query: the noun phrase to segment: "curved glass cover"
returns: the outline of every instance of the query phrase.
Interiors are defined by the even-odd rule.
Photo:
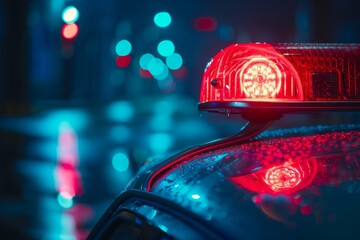
[[[227,112],[234,113],[243,112],[247,109],[277,109],[281,112],[321,110],[328,111],[328,110],[359,109],[360,95],[360,44],[322,44],[318,43],[294,44],[247,43],[249,44],[232,44],[215,55],[206,66],[202,79],[198,109],[204,111]]]

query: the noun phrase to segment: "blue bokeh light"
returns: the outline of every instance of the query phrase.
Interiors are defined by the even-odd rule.
[[[167,66],[164,63],[163,67],[163,71],[159,74],[157,75],[153,75],[153,77],[157,80],[161,81],[166,79],[167,77],[168,79],[169,74],[169,70]]]
[[[172,20],[171,15],[167,12],[158,12],[154,17],[154,22],[158,27],[163,28],[164,28],[170,25]]]
[[[128,170],[130,163],[129,157],[128,156],[125,152],[121,151],[116,153],[115,153],[112,158],[112,165],[117,171],[124,172]]]
[[[61,207],[66,208],[71,208],[73,205],[73,199],[71,195],[65,192],[60,192],[57,197],[58,202]]]
[[[166,63],[169,68],[169,69],[173,70],[177,70],[180,69],[183,63],[183,61],[181,55],[177,53],[175,53],[171,55],[166,58]]]
[[[77,21],[79,17],[79,12],[76,7],[73,6],[69,6],[65,8],[62,13],[62,18],[65,23],[69,24],[73,23]]]
[[[202,197],[198,194],[193,194],[191,197],[196,200],[200,199]]]
[[[160,75],[163,73],[165,66],[165,65],[162,60],[158,58],[155,58],[151,60],[150,61],[148,64],[148,69],[153,76]]]
[[[121,40],[116,44],[116,48],[115,50],[117,55],[120,56],[125,56],[130,54],[132,50],[132,46],[130,42],[128,40],[124,39],[122,40]]]
[[[157,49],[160,55],[164,57],[167,57],[173,54],[175,50],[175,47],[172,41],[168,40],[163,40],[158,44]]]
[[[156,133],[149,136],[149,145],[152,152],[158,154],[167,152],[169,150],[173,143],[173,139],[171,135],[166,133]]]
[[[130,121],[133,117],[134,113],[134,109],[131,103],[126,101],[119,101],[112,103],[107,109],[107,115],[109,119],[118,122],[126,122]]]
[[[139,64],[141,68],[145,70],[149,70],[148,66],[151,60],[153,60],[155,58],[152,54],[148,53],[145,54],[140,57]]]

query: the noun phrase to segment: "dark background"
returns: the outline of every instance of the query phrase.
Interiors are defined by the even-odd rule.
[[[360,3],[355,0],[238,1],[176,0],[103,0],[99,1],[71,0],[1,0],[0,5],[0,231],[1,238],[14,239],[24,238],[39,239],[83,239],[109,203],[120,193],[140,166],[156,157],[177,150],[231,134],[237,131],[237,116],[230,119],[213,116],[199,116],[196,107],[202,72],[209,59],[221,49],[235,42],[319,42],[360,43]],[[171,40],[175,46],[175,52],[181,55],[184,64],[178,71],[171,70],[167,78],[162,80],[140,74],[139,59],[147,52],[164,61],[157,51],[157,44],[164,39]],[[65,24],[62,19],[62,11],[68,6],[75,6],[79,12],[78,24],[79,32],[73,40],[64,39],[61,30]],[[116,43],[124,38],[132,44],[131,61],[127,66],[117,66]],[[172,17],[172,23],[166,28],[158,28],[152,19],[160,11],[167,11]]]

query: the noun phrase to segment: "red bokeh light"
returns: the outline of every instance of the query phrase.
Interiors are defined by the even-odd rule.
[[[139,71],[140,76],[143,78],[148,78],[146,79],[152,78],[152,73],[151,75],[150,71],[140,68]]]
[[[252,199],[253,203],[258,204],[262,204],[263,203],[263,199],[262,199],[261,195],[256,195],[252,197]]]
[[[65,24],[62,29],[62,36],[66,39],[70,40],[75,38],[77,35],[79,31],[78,25],[75,23],[71,23],[73,24]]]
[[[129,65],[131,62],[131,56],[129,55],[125,55],[127,56],[117,56],[116,61],[116,65],[121,68],[125,68],[125,67],[129,66]]]
[[[211,17],[199,17],[195,19],[194,24],[195,29],[199,31],[211,31],[215,30],[217,26],[217,22],[215,18]]]
[[[184,78],[188,77],[187,76],[187,70],[185,66],[183,64],[182,67],[180,69],[174,70],[173,69],[172,73],[174,77],[179,79]]]
[[[301,214],[304,215],[310,215],[313,211],[312,207],[309,205],[303,205],[300,210]]]

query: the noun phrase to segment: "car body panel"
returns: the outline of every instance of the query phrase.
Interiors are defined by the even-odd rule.
[[[94,239],[103,234],[120,209],[132,211],[147,219],[151,225],[166,229],[169,236],[179,239],[202,239],[287,239],[351,237],[360,226],[358,219],[360,212],[360,166],[360,125],[354,124],[318,126],[266,131],[258,136],[244,142],[202,153],[173,164],[177,156],[155,162],[145,167],[132,181],[125,192],[118,197],[92,232],[90,239]],[[264,182],[266,174],[272,168],[278,171],[281,167],[286,170],[279,178],[272,178],[274,185]],[[168,221],[163,221],[144,212],[144,209],[151,209],[162,216],[167,216]],[[169,166],[165,171],[161,171],[165,164]],[[186,234],[175,235],[176,230]],[[134,201],[138,203],[138,207],[134,208]],[[149,186],[149,179],[155,179]]]
[[[267,137],[261,137],[250,142],[210,152],[197,156],[177,165],[151,187],[151,191],[180,205],[196,213],[229,236],[235,239],[283,238],[292,235],[301,238],[308,238],[330,236],[350,236],[360,225],[357,217],[360,213],[360,208],[357,204],[360,200],[360,169],[359,165],[360,157],[360,129],[344,130],[344,126],[327,131],[329,127],[320,126],[293,130],[296,136],[288,137],[291,133],[284,131],[275,138],[276,133],[266,133]],[[266,170],[273,169],[279,166],[294,175],[295,180],[292,184],[288,175],[285,180],[275,177],[276,184],[269,187],[270,183],[258,182],[264,179]],[[350,125],[346,126],[351,129]]]

